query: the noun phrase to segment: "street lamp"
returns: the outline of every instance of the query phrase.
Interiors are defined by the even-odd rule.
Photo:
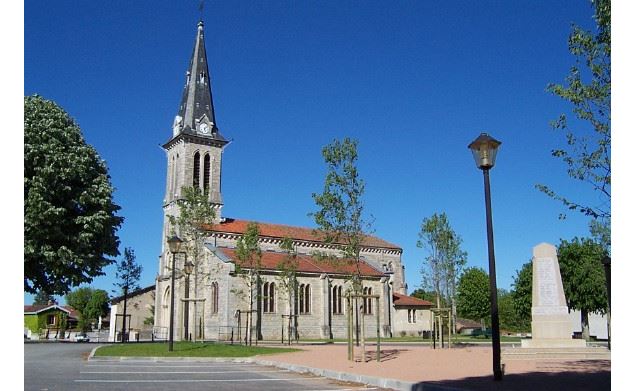
[[[498,313],[497,294],[493,233],[492,224],[489,170],[494,166],[498,147],[502,144],[486,133],[482,133],[467,147],[472,151],[477,167],[483,171],[485,192],[486,215],[488,244],[489,264],[490,298],[492,333],[493,364],[494,380],[498,381],[502,380],[501,361],[499,318]]]
[[[611,256],[605,255],[602,260],[604,267],[606,281],[607,291],[608,306],[607,319],[607,326],[608,348],[610,351],[611,347],[610,332],[611,298]]]
[[[189,300],[188,302],[189,296],[189,282],[190,274],[192,273],[194,264],[188,260],[184,265],[184,272],[186,276],[185,285],[185,293],[184,324],[184,335],[186,340],[189,340]]]
[[[171,295],[170,318],[169,337],[169,341],[168,350],[173,351],[174,308],[176,290],[175,287],[175,258],[177,253],[181,253],[181,250],[183,241],[179,237],[175,235],[167,240],[169,250],[172,254],[172,262],[171,285]]]

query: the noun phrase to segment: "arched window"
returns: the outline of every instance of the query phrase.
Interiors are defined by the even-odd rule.
[[[332,310],[333,314],[342,314],[342,286],[334,286],[332,289]]]
[[[203,186],[203,190],[204,194],[208,194],[210,181],[210,155],[206,154],[204,158],[204,171]]]
[[[275,313],[275,283],[271,282],[264,282],[262,289],[262,307],[264,313]]]
[[[211,313],[216,314],[214,313],[218,313],[218,283],[214,281],[211,285]]]
[[[311,298],[310,284],[300,284],[298,293],[299,299],[299,309],[298,314],[309,314],[311,308],[310,304]]]
[[[200,175],[200,156],[199,152],[194,153],[193,162],[193,187],[195,188],[199,188],[200,184],[199,185]]]

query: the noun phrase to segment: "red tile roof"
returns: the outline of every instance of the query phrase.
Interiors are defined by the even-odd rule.
[[[317,259],[308,255],[298,254],[297,258],[299,272],[338,274],[350,274],[356,271],[356,266],[352,263],[342,261],[337,263],[324,260]],[[282,262],[288,254],[280,252],[263,251],[261,259],[261,269],[266,270],[277,270],[278,264]],[[384,275],[382,272],[374,268],[365,262],[360,262],[360,269],[361,275],[365,276],[380,277]],[[235,249],[225,248],[218,248],[220,251],[238,265],[247,269],[247,265],[243,264],[237,257]]]
[[[259,228],[260,236],[278,238],[288,237],[294,239],[309,241],[320,242],[324,241],[317,231],[311,228],[290,226],[275,224],[256,222]],[[242,234],[246,231],[248,224],[252,221],[231,219],[228,218],[219,224],[212,224],[204,226],[207,230],[214,231],[238,234]],[[377,237],[366,235],[362,245],[370,247],[378,247],[402,250],[399,246],[395,245]]]
[[[431,302],[410,296],[403,295],[398,293],[393,293],[393,301],[394,305],[399,306],[410,306],[431,307],[434,305]]]

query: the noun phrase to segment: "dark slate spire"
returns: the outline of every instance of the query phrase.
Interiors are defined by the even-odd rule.
[[[203,22],[199,20],[197,34],[192,55],[186,76],[186,80],[179,109],[173,125],[173,138],[182,133],[195,134],[200,136],[207,137],[220,141],[226,141],[219,132],[216,122],[211,90],[211,82],[206,53],[204,39]]]

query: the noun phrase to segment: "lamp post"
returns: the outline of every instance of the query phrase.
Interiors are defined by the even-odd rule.
[[[185,285],[185,291],[184,324],[184,335],[186,340],[189,340],[189,300],[188,302],[189,296],[189,279],[193,269],[193,262],[187,261],[184,265],[184,271],[186,276]]]
[[[183,241],[179,237],[175,235],[167,240],[169,250],[172,254],[172,261],[171,284],[171,295],[170,316],[169,339],[168,350],[173,351],[174,308],[176,290],[175,287],[175,260],[176,254],[181,252],[181,248]]]
[[[488,245],[489,265],[490,299],[490,306],[492,330],[493,367],[494,379],[497,381],[502,380],[501,360],[499,320],[498,312],[494,246],[491,210],[491,200],[490,191],[489,170],[494,166],[497,150],[501,143],[484,132],[467,147],[472,151],[477,167],[483,171],[485,192],[486,216]]]
[[[602,262],[604,266],[607,290],[608,307],[607,316],[607,327],[608,347],[609,351],[611,349],[610,328],[611,303],[611,257],[607,255],[603,257]]]

